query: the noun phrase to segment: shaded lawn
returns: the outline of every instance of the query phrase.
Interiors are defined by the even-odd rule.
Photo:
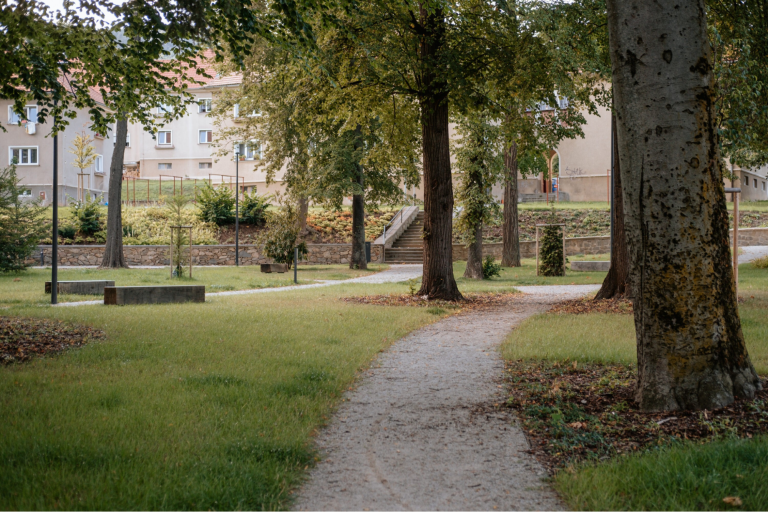
[[[104,270],[83,268],[59,269],[59,281],[76,280],[114,280],[117,286],[134,286],[196,284],[205,285],[208,293],[223,291],[288,286],[293,285],[293,269],[285,273],[261,273],[258,265],[238,267],[193,267],[192,278],[183,277],[179,279],[169,277],[169,268]],[[30,269],[20,274],[0,274],[0,305],[27,302],[46,304],[50,303],[50,294],[44,294],[44,283],[51,279],[51,269]],[[352,270],[346,265],[299,265],[298,274],[299,284],[309,284],[319,280],[338,280],[364,276],[386,269],[388,265],[370,264],[368,270]],[[71,302],[97,299],[103,297],[98,295],[77,295],[59,294],[59,302]]]
[[[501,290],[515,286],[534,285],[590,284],[601,284],[607,272],[573,272],[567,269],[564,277],[554,277],[536,276],[535,259],[522,259],[522,267],[513,267],[503,268],[500,276],[480,281],[462,277],[466,268],[466,261],[460,261],[454,262],[454,273],[460,291],[476,292]],[[588,256],[570,256],[569,260],[599,260],[608,259],[608,255],[592,255]]]
[[[327,420],[342,393],[378,352],[411,330],[441,318],[420,308],[386,308],[348,304],[338,300],[339,295],[359,292],[360,284],[266,295],[211,298],[203,304],[110,307],[48,308],[35,305],[12,305],[1,314],[54,318],[104,329],[108,338],[59,355],[0,369],[0,509],[275,509],[289,506],[289,491],[314,461],[311,434]],[[382,292],[394,290],[395,286],[381,285]]]

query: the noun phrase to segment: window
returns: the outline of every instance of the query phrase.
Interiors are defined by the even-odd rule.
[[[250,141],[247,143],[243,143],[237,144],[235,149],[239,154],[241,159],[248,160],[261,159],[262,148],[260,142],[256,141]]]
[[[29,106],[29,105],[24,108],[26,117],[28,121],[33,123],[37,123],[37,106]],[[11,105],[7,108],[9,108],[9,124],[14,124],[19,125],[22,121],[22,117],[13,110],[13,106]]]
[[[766,191],[766,182],[762,182],[762,190],[765,191]]]
[[[210,162],[199,162],[199,169],[212,169],[212,163]]]
[[[211,143],[212,141],[212,131],[210,130],[199,130],[199,137],[198,142],[201,144],[207,143]]]
[[[95,160],[94,163],[94,172],[97,174],[102,174],[104,173],[103,162],[103,156],[101,155],[97,155]]]
[[[758,188],[758,184],[757,179],[753,179],[753,185],[756,190]]]
[[[208,113],[212,111],[212,100],[210,99],[200,99],[198,102],[198,109],[199,113]]]
[[[172,163],[158,163],[158,169],[161,170],[171,170],[172,168]]]
[[[31,190],[29,189],[23,189],[19,195],[21,197],[31,197]]]
[[[128,147],[130,147],[130,133],[126,133],[126,142],[125,146]],[[113,141],[113,145],[117,144],[116,143],[116,140],[114,140]],[[116,137],[114,138],[116,139]]]
[[[160,115],[164,115],[164,114],[169,112],[173,113],[173,108],[171,105],[165,104],[161,104],[161,105],[157,107],[157,114]]]
[[[240,109],[239,104],[235,104],[234,107],[234,118],[238,118],[240,114]],[[247,116],[248,117],[256,117],[261,115],[260,111],[258,110],[253,110],[252,113]]]
[[[171,145],[172,141],[171,136],[171,132],[169,131],[162,131],[158,132],[158,145]]]
[[[38,165],[38,147],[11,147],[10,150],[10,164],[15,160],[17,165]]]
[[[744,176],[744,180],[745,186],[749,186],[749,178],[748,176]]]

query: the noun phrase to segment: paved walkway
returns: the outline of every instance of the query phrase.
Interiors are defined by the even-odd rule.
[[[366,371],[357,389],[347,394],[328,428],[322,431],[317,441],[324,458],[312,471],[308,483],[300,490],[295,506],[301,510],[463,510],[561,509],[563,505],[544,481],[546,472],[526,450],[530,448],[523,433],[515,424],[515,419],[502,410],[495,410],[491,405],[500,399],[503,364],[497,348],[511,330],[525,318],[548,309],[552,302],[579,296],[593,290],[595,286],[566,286],[562,287],[526,287],[527,294],[515,300],[513,306],[452,316],[414,332],[397,342]]]
[[[746,263],[758,258],[765,256],[768,256],[768,246],[752,246],[748,247],[742,247],[742,254],[739,255],[739,263]]]

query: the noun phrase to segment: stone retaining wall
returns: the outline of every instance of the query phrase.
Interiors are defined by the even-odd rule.
[[[567,255],[583,254],[601,254],[610,252],[610,237],[580,237],[576,238],[566,238],[566,251]],[[501,259],[503,244],[499,243],[485,243],[483,246],[483,255],[492,255],[495,259]],[[521,258],[535,258],[535,241],[524,241],[520,243]],[[453,261],[467,260],[467,249],[464,245],[458,244],[453,244]]]
[[[101,263],[105,246],[101,245],[80,246],[72,245],[62,245],[58,247],[59,264],[63,266],[93,266]],[[169,246],[124,246],[124,255],[128,266],[158,266],[169,265]],[[301,264],[348,264],[351,256],[351,244],[308,244],[308,260],[302,261]],[[208,246],[192,246],[193,265],[235,265],[235,245],[212,245]],[[260,245],[240,245],[240,265],[254,265],[273,262],[262,254]],[[34,265],[40,265],[40,250],[43,251],[46,266],[51,264],[51,246],[40,246],[29,262]],[[371,259],[374,264],[382,260],[382,247],[378,245],[371,245]]]

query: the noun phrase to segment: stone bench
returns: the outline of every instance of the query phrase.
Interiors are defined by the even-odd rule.
[[[105,280],[85,280],[83,281],[57,281],[57,293],[63,294],[102,295],[104,292],[105,287],[115,287],[115,281]],[[52,290],[51,282],[45,282],[45,293],[50,294]]]
[[[610,261],[571,261],[571,271],[594,272],[605,272],[609,271],[610,265]]]
[[[106,287],[104,290],[104,305],[110,305],[158,304],[169,303],[205,302],[205,285],[176,285],[174,286],[136,286]]]
[[[284,273],[288,271],[288,264],[283,264],[272,263],[270,264],[260,264],[260,271],[263,273]]]

